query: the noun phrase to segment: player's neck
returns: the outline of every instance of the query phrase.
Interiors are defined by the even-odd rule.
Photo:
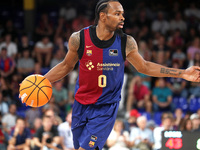
[[[114,33],[114,31],[111,31],[109,30],[104,26],[100,24],[99,23],[96,27],[96,33],[97,37],[101,40],[105,40],[104,41],[108,40],[113,37]]]

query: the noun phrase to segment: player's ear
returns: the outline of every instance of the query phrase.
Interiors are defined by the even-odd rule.
[[[99,17],[99,19],[103,22],[105,22],[106,17],[106,13],[104,12],[100,12]]]

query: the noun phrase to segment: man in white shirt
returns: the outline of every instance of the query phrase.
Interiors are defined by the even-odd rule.
[[[0,52],[2,48],[5,47],[7,48],[7,56],[10,57],[15,58],[18,50],[17,49],[17,45],[13,42],[11,40],[12,36],[11,38],[11,33],[10,35],[9,33],[5,35],[5,41],[1,43],[3,44],[0,44]]]
[[[71,125],[72,119],[71,121],[72,116],[72,112],[69,112],[67,116],[66,117],[66,121],[60,124],[58,127],[59,136],[60,136],[62,141],[61,142],[61,143],[63,150],[73,150],[73,139],[71,129]]]

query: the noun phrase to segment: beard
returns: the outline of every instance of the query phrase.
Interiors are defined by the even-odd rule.
[[[117,28],[115,31],[115,33],[116,33],[121,36],[123,36],[124,33],[122,29],[121,28]]]

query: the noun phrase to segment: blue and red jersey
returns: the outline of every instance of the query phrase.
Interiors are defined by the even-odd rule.
[[[93,104],[97,105],[102,104],[109,104],[114,103],[120,101],[121,97],[121,90],[123,82],[124,74],[125,49],[126,41],[126,36],[125,34],[121,36],[119,34],[115,33],[112,38],[107,41],[103,41],[99,39],[96,34],[96,26],[91,26],[81,30],[80,35],[80,46],[78,51],[79,57],[79,74],[76,85],[75,90],[75,100],[84,105]]]
[[[0,58],[0,70],[5,71],[3,72],[8,72],[12,67],[14,64],[11,58],[8,57],[5,59]]]

